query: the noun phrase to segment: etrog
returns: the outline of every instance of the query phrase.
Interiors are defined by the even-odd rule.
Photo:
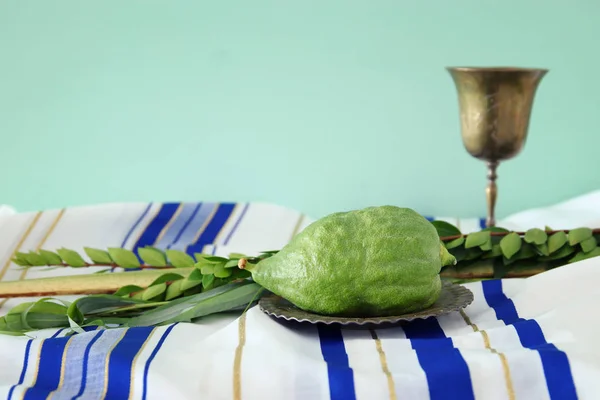
[[[297,235],[276,254],[248,267],[254,280],[266,289],[284,298],[303,310],[324,315],[359,317],[396,315],[422,310],[432,305],[439,297],[441,290],[441,279],[439,274],[442,267],[457,262],[442,244],[434,226],[422,216],[411,209],[392,206],[380,206],[331,214],[314,222]]]

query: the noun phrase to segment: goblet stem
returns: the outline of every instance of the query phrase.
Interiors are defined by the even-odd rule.
[[[497,187],[496,183],[497,175],[496,170],[499,163],[498,161],[492,161],[487,163],[488,168],[488,172],[487,176],[488,180],[488,184],[486,189],[487,205],[488,210],[486,224],[487,227],[494,227],[496,222],[495,219],[495,210],[497,195]]]

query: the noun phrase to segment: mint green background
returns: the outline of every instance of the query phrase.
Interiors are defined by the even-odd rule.
[[[527,146],[519,157],[499,167],[499,215],[506,215],[526,208],[544,206],[599,188],[600,136],[597,130],[600,86],[598,49],[600,6],[592,1],[476,1],[280,1],[13,1],[0,2],[0,203],[10,203],[22,211],[114,201],[179,201],[183,200],[268,201],[299,209],[316,217],[337,210],[384,204],[408,206],[430,215],[484,216],[485,165],[467,155],[460,140],[456,91],[445,67],[451,65],[488,66],[505,65],[550,68],[537,93]]]

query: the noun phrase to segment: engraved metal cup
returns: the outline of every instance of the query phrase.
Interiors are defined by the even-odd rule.
[[[496,171],[500,161],[508,160],[518,155],[524,146],[526,141],[535,93],[540,81],[548,71],[547,69],[537,69],[506,67],[495,68],[491,67],[447,67],[458,93],[461,133],[464,147],[470,155],[487,163],[488,169],[488,183],[486,188],[487,206],[487,215],[486,224],[490,227],[495,225],[495,210],[498,189],[496,183],[497,176]]]

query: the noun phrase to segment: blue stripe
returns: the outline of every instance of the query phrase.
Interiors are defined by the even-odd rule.
[[[131,227],[123,241],[121,245],[122,248],[124,248],[126,243],[129,239],[131,235],[133,232],[141,222],[145,216],[146,216],[150,209],[153,203],[149,203],[148,205],[132,227]]]
[[[167,328],[160,339],[147,361],[145,366],[143,378],[143,388],[142,399],[145,400],[147,395],[147,381],[149,369],[152,362],[164,343],[167,337],[173,329],[177,324],[177,322]]]
[[[435,220],[433,217],[429,216],[424,216],[427,220],[431,222]]]
[[[227,245],[231,239],[233,235],[239,226],[239,225],[244,217],[249,207],[249,203],[246,203],[238,219],[232,229],[229,233],[224,242],[224,245]]]
[[[138,256],[138,247],[153,246],[158,236],[164,227],[171,219],[178,208],[180,203],[166,203],[161,206],[161,208],[155,217],[142,234],[133,248],[133,250]]]
[[[17,384],[12,386],[8,394],[7,400],[11,399],[16,386],[22,385],[28,368],[28,360],[32,342],[34,341],[31,338],[27,343],[25,350],[23,365],[21,373],[19,380]],[[51,339],[55,338],[65,329],[59,329],[49,338]]]
[[[106,331],[102,330],[96,334],[94,338],[90,341],[86,347],[84,352],[83,363],[83,368],[81,378],[81,384],[80,389],[74,398],[80,397],[84,393],[86,386],[87,377],[88,369],[89,356],[91,349],[94,344],[102,335]]]
[[[480,218],[479,221],[480,228],[483,229],[487,228],[486,218]]]
[[[235,208],[235,203],[224,203],[220,204],[212,219],[198,239],[194,244],[188,247],[187,253],[191,255],[195,253],[201,253],[205,245],[213,244],[216,237],[225,224]]]
[[[181,228],[178,232],[175,237],[167,247],[167,249],[170,249],[172,245],[173,245],[179,241],[182,235],[186,230],[190,224],[191,222],[195,217],[202,205],[202,203],[198,203],[194,209],[193,210],[190,216],[185,222]]]
[[[451,339],[447,337],[435,318],[413,320],[403,327],[407,338],[411,340],[412,347],[416,352],[419,362],[426,375],[431,400],[444,399],[457,399],[466,400],[475,398],[468,365],[457,348],[455,348]]]
[[[168,245],[172,243],[175,238],[180,232],[182,226],[188,221],[190,217],[195,211],[198,206],[198,203],[182,203],[179,209],[179,211],[171,220],[168,224],[168,228],[164,232],[161,238],[155,243],[155,247],[162,249],[166,249]]]
[[[539,352],[549,393],[551,399],[577,399],[577,395],[568,358],[566,354],[554,345],[547,342],[540,326],[534,319],[524,319],[519,316],[513,301],[504,294],[501,280],[482,281],[483,293],[487,303],[495,312],[498,319],[503,321],[507,325],[512,325],[516,331],[523,347]]]
[[[57,389],[60,382],[61,369],[62,365],[62,359],[68,342],[74,336],[67,336],[59,338],[52,338],[44,341],[41,348],[40,355],[37,378],[34,386],[28,388],[22,400],[46,399],[49,393]]]
[[[318,330],[322,355],[327,365],[331,400],[350,400],[356,398],[355,391],[353,372],[349,365],[349,362],[340,328],[331,326],[318,325]]]
[[[108,385],[106,395],[106,399],[112,399],[129,398],[131,387],[130,379],[132,371],[133,361],[143,345],[153,331],[153,327],[137,327],[133,328],[129,328],[123,338],[114,348],[110,356],[108,366]]]

